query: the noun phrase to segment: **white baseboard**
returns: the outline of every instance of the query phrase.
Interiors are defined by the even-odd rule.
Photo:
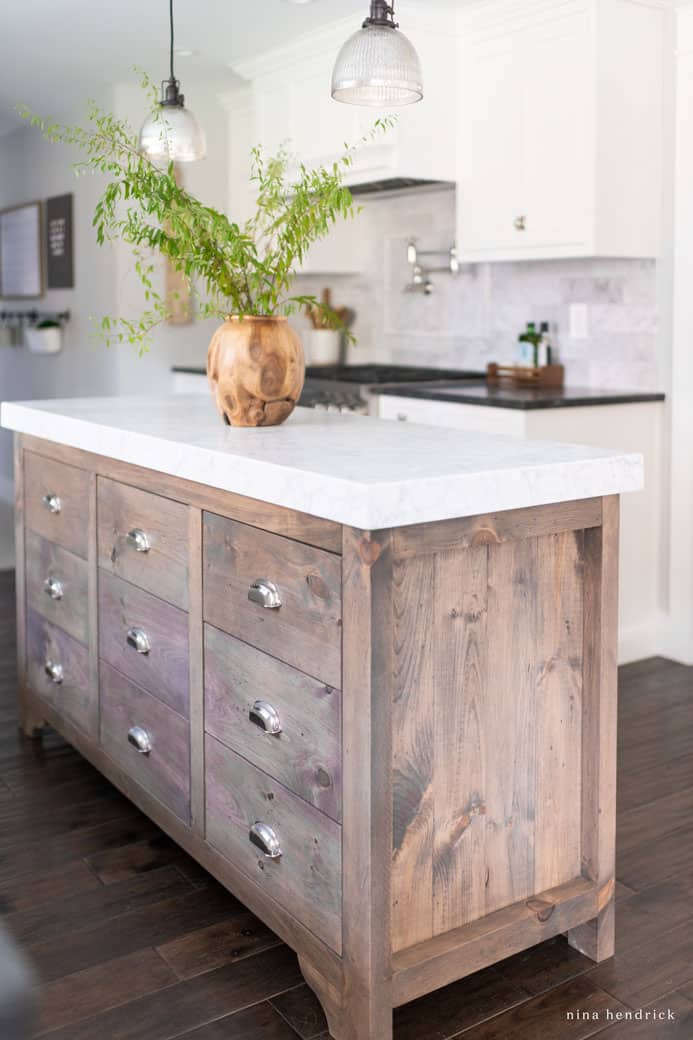
[[[618,664],[622,665],[664,654],[660,639],[661,627],[657,619],[649,623],[633,626],[627,629],[622,629],[619,634],[618,653]]]
[[[14,484],[13,479],[0,474],[0,502],[3,502],[14,505]]]

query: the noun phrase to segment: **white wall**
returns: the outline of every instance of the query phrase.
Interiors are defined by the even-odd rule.
[[[41,398],[109,393],[113,389],[117,359],[91,338],[90,314],[112,313],[115,296],[115,256],[112,250],[98,248],[91,226],[92,213],[103,184],[97,177],[75,178],[72,166],[75,156],[69,149],[48,144],[34,128],[22,127],[0,138],[0,208],[70,192],[74,194],[75,290],[49,290],[41,300],[1,300],[0,309],[71,310],[72,319],[65,330],[63,351],[55,356],[32,355],[26,348],[0,347],[0,399]],[[10,498],[12,491],[12,437],[7,431],[0,431],[0,498]]]

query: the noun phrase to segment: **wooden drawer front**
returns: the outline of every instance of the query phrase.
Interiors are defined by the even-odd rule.
[[[206,801],[206,830],[208,842],[268,891],[273,898],[337,952],[341,953],[341,828],[324,814],[309,805],[251,764],[208,735],[205,739]],[[283,852],[280,859],[269,859],[249,839],[250,828],[259,823],[272,827]]]
[[[84,470],[48,459],[27,451],[24,455],[25,507],[26,526],[51,541],[86,559],[88,549],[89,474]],[[53,501],[53,510],[48,503],[49,499]]]
[[[101,691],[101,743],[105,752],[123,767],[142,788],[153,795],[185,821],[190,822],[190,743],[188,722],[156,698],[147,693],[102,661],[100,667]],[[137,726],[150,741],[152,750],[142,754],[129,740],[129,732]]]
[[[337,821],[341,821],[341,697],[340,692],[207,625],[205,629],[205,725],[208,732]],[[282,732],[275,735],[259,726],[249,718],[258,701],[274,709]]]
[[[31,531],[27,531],[25,543],[26,593],[29,606],[82,643],[88,646],[88,566],[86,561]]]
[[[98,703],[96,691],[90,686],[88,651],[83,645],[49,622],[30,607],[27,611],[27,666],[29,683],[32,690],[52,705],[57,711],[87,734],[96,738],[98,734]],[[47,673],[46,668],[50,666],[56,679],[62,669],[62,681],[54,682]]]
[[[336,687],[341,688],[341,559],[329,553],[207,513],[204,522],[204,602],[206,619],[215,626]],[[281,601],[280,609],[269,609],[248,600],[250,586],[259,579],[267,579],[277,587]]]
[[[189,718],[188,614],[113,575],[99,571],[99,645],[101,658],[167,704],[185,718]],[[128,643],[128,633],[134,630],[146,634],[150,649],[147,653],[140,653]]]
[[[100,566],[118,576],[185,610],[188,610],[188,508],[180,503],[104,478],[98,478],[98,554]],[[139,538],[140,550],[135,544]]]

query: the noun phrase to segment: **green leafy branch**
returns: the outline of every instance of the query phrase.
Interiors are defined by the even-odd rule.
[[[259,147],[251,150],[251,177],[258,195],[254,215],[241,226],[213,207],[207,206],[177,183],[173,162],[161,167],[139,152],[136,133],[129,124],[89,102],[87,128],[47,122],[23,106],[17,110],[50,141],[77,147],[84,155],[75,165],[76,174],[100,173],[109,181],[96,207],[92,221],[99,245],[120,240],[131,247],[135,261],[135,271],[144,291],[146,310],[136,319],[104,317],[99,332],[106,343],[129,343],[147,350],[153,330],[170,317],[170,302],[155,288],[153,254],[162,256],[186,279],[198,301],[198,317],[288,315],[309,304],[322,309],[328,327],[342,327],[336,314],[313,296],[291,295],[297,272],[313,243],[327,236],[339,220],[353,218],[357,211],[343,179],[353,163],[355,150],[392,127],[393,118],[377,119],[371,131],[329,166],[312,169],[302,163],[296,166],[287,148],[268,158]],[[152,104],[155,118],[165,121],[165,114],[156,101],[156,88],[146,75],[141,84]]]

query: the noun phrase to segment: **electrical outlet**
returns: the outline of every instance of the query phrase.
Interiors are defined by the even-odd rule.
[[[589,336],[589,314],[588,305],[583,303],[575,303],[570,305],[569,312],[570,338],[577,340],[586,340]]]

